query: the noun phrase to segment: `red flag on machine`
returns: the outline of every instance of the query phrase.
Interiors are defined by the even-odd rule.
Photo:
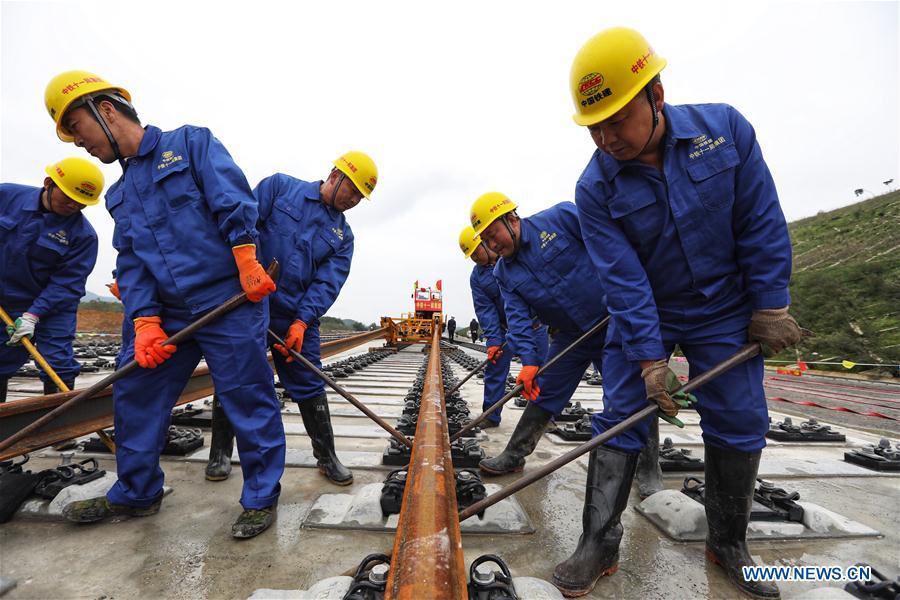
[[[442,291],[442,280],[437,280],[436,284],[436,288],[438,291]]]

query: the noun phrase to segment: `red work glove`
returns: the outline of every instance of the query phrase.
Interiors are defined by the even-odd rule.
[[[265,297],[276,290],[276,285],[257,259],[256,254],[256,247],[253,243],[233,247],[232,249],[239,272],[241,286],[250,301],[255,303],[260,301]]]
[[[527,365],[522,367],[516,381],[517,384],[522,384],[524,387],[522,394],[527,400],[533,401],[537,399],[540,393],[540,389],[536,381],[537,373],[540,367]]]
[[[274,348],[287,358],[285,362],[291,362],[295,359],[291,355],[288,349],[292,349],[299,353],[302,349],[305,332],[308,327],[306,323],[298,319],[293,322],[288,331],[285,341],[285,345],[278,344],[274,344]]]
[[[121,301],[121,297],[118,285],[116,279],[110,284],[106,284],[110,292],[117,300]]]
[[[155,368],[169,358],[177,349],[175,345],[161,345],[164,341],[168,339],[168,335],[161,328],[161,317],[141,317],[134,319],[135,330],[134,355],[135,359],[142,368]]]
[[[503,351],[501,350],[501,346],[491,346],[487,348],[487,358],[494,364],[496,364],[496,361],[503,356]]]

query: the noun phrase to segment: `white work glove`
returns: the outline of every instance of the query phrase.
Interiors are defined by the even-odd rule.
[[[10,339],[6,343],[7,346],[19,345],[22,338],[26,338],[30,340],[33,336],[35,331],[35,327],[40,319],[37,315],[26,312],[20,317],[16,319],[14,325],[8,325],[6,329]]]

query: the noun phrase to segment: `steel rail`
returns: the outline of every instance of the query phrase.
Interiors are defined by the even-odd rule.
[[[85,435],[113,425],[112,388],[107,388],[62,414],[46,427],[27,435],[0,453],[0,461]],[[5,439],[28,426],[76,396],[84,390],[32,397],[0,404],[0,436]],[[196,369],[178,399],[176,405],[186,404],[212,395],[214,391],[213,383],[208,367],[204,365]],[[360,345],[385,336],[388,329],[383,328],[327,342],[321,343],[321,357],[325,358],[339,354]]]
[[[422,393],[418,421],[398,523],[387,584],[385,598],[393,600],[420,600],[467,599],[466,573],[459,524],[455,477],[452,463],[441,372],[439,328],[435,328]]]

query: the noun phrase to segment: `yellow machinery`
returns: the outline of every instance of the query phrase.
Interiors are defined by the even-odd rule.
[[[434,328],[443,329],[442,304],[442,287],[441,280],[438,280],[434,288],[428,287],[420,287],[419,282],[415,283],[412,297],[414,301],[414,312],[401,314],[400,318],[386,317],[381,318],[381,326],[389,329],[388,344],[393,345],[400,343],[431,343]]]

